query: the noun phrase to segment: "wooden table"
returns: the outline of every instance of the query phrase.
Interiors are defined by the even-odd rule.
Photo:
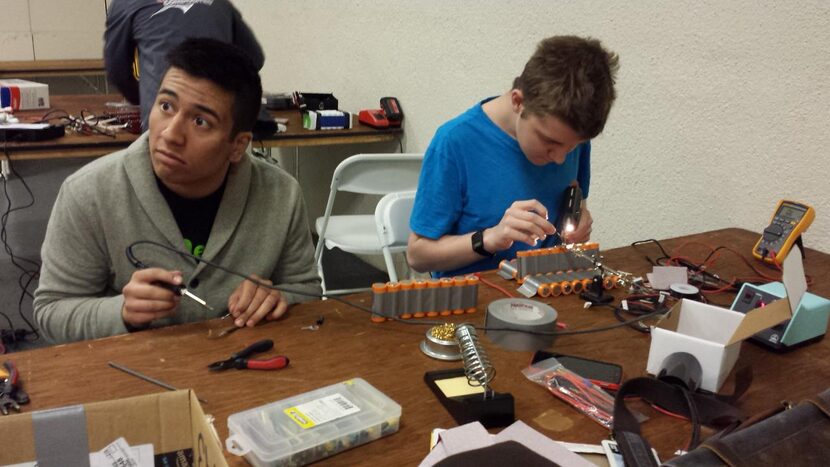
[[[265,139],[254,141],[254,147],[297,147],[368,143],[394,141],[401,138],[403,133],[402,128],[385,129],[374,129],[356,121],[352,129],[344,130],[325,130],[315,131],[303,129],[301,115],[297,110],[271,112],[275,117],[288,119],[288,131],[274,135]],[[138,137],[129,133],[120,133],[114,138],[101,135],[91,135],[87,136],[68,133],[64,137],[53,140],[37,142],[9,142],[1,146],[9,157],[14,160],[27,160],[82,157],[99,157],[126,147]],[[93,113],[99,114],[105,111],[107,102],[120,102],[124,99],[118,95],[86,95],[64,96],[51,96],[49,110],[28,111],[15,113],[23,121],[37,120],[50,110],[62,109],[77,117],[83,108]]]
[[[0,61],[0,78],[71,76],[87,75],[100,76],[105,76],[104,59],[70,59],[68,60],[42,60],[20,61]]]
[[[285,320],[238,331],[221,340],[206,340],[209,329],[226,324],[216,320],[40,349],[12,354],[33,402],[24,409],[28,411],[158,392],[158,387],[107,367],[109,359],[180,388],[193,388],[206,402],[205,411],[216,416],[216,428],[222,441],[227,437],[228,415],[351,378],[360,376],[403,406],[400,432],[325,460],[322,465],[416,465],[427,453],[431,429],[456,425],[422,380],[426,371],[459,367],[459,363],[443,362],[426,357],[417,349],[427,327],[390,322],[373,325],[365,313],[336,301],[318,301],[294,307]],[[830,386],[830,342],[826,340],[785,354],[776,354],[744,342],[739,362],[751,364],[754,370],[754,383],[739,404],[749,414],[777,405],[782,399],[801,400]],[[562,441],[599,443],[609,432],[554,398],[542,388],[526,380],[519,371],[530,363],[531,353],[504,351],[485,338],[481,339],[499,373],[492,386],[499,392],[511,392],[516,399],[516,416],[549,437]],[[601,333],[558,337],[552,350],[622,364],[626,378],[644,375],[650,337],[625,327]],[[276,372],[232,371],[209,373],[205,365],[221,359],[261,338],[273,338],[276,351],[291,357],[290,367]],[[657,413],[647,407],[636,406],[652,418],[642,426],[645,435],[665,460],[688,441],[689,424]],[[583,309],[583,302],[574,296],[541,299],[557,308],[561,318],[572,330],[616,323],[610,309]],[[689,241],[730,246],[748,255],[758,234],[738,229],[726,229],[661,242],[669,251]],[[660,256],[655,246],[615,248],[604,253],[607,265],[639,275],[652,270],[644,255]],[[816,280],[811,292],[830,297],[830,255],[808,250],[804,263],[806,272]],[[481,285],[477,313],[449,318],[453,322],[471,321],[481,325],[487,303],[502,296],[499,292]],[[716,270],[721,276],[750,275],[750,269],[735,256],[724,255]],[[691,243],[681,253],[702,258],[709,252]],[[324,315],[326,321],[317,332],[299,329]],[[370,307],[371,298],[367,294],[348,296],[348,300]],[[500,279],[491,271],[484,276],[502,286],[514,289],[516,284]],[[731,303],[732,295],[716,295],[711,301],[722,306]],[[230,465],[245,466],[244,460],[227,454]],[[730,376],[723,390],[729,391],[734,380]]]

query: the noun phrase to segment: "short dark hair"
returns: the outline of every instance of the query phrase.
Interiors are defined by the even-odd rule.
[[[589,139],[601,134],[616,96],[614,85],[616,73],[619,67],[619,59],[617,55],[606,50],[598,40],[573,36],[554,36],[541,41],[534,54],[527,63],[521,75],[514,80],[513,88],[522,91],[524,106],[527,112],[538,115],[551,115],[561,119],[580,135]]]
[[[248,54],[241,48],[218,40],[206,38],[191,38],[184,41],[170,51],[166,56],[169,67],[174,67],[182,70],[192,76],[209,80],[233,95],[233,125],[231,136],[234,136],[240,132],[253,130],[261,104],[262,88],[258,69]]]

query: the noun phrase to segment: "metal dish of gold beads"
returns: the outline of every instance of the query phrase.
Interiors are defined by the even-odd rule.
[[[447,323],[439,326],[434,326],[427,330],[425,338],[420,345],[421,351],[428,356],[439,360],[450,361],[457,361],[462,359],[458,344],[455,335],[455,325],[452,323]]]

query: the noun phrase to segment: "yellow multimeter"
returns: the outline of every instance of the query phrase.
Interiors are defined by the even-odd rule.
[[[815,211],[812,207],[805,204],[788,200],[780,200],[769,224],[765,229],[761,237],[753,248],[753,255],[757,258],[769,263],[782,263],[795,242],[800,243],[800,237],[811,224],[815,217]]]

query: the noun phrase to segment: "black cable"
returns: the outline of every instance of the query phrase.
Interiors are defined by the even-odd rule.
[[[686,401],[690,414],[689,419],[692,425],[692,436],[687,450],[692,450],[699,446],[700,440],[700,421],[697,406],[693,397],[692,392],[681,386],[680,389]]]
[[[87,120],[87,116],[88,110],[83,108],[80,112],[80,118],[74,117],[65,110],[61,109],[53,109],[45,114],[37,123],[49,123],[50,120],[57,119],[63,120],[65,125],[79,133],[89,132],[113,138],[117,137],[115,133],[103,130],[96,125],[102,120],[102,116],[91,114],[89,117],[93,124],[90,124]],[[59,113],[59,115],[51,115]]]
[[[177,254],[185,258],[200,262],[229,274],[236,276],[254,283],[262,287],[283,292],[316,298],[324,298],[333,300],[353,307],[371,314],[376,315],[374,311],[357,304],[344,300],[337,296],[312,293],[303,290],[299,290],[282,287],[278,287],[247,276],[239,272],[197,256],[154,241],[146,240],[141,240],[133,243],[127,247],[126,252],[127,258],[136,268],[143,269],[149,267],[137,258],[133,251],[133,247],[143,244],[155,246]],[[386,317],[386,318],[408,324],[439,325],[445,323],[437,321],[421,320],[416,322],[400,319],[396,317]]]
[[[14,212],[26,209],[34,205],[35,199],[32,191],[24,180],[15,170],[7,153],[6,155],[11,173],[20,179],[30,198],[30,201],[24,205],[12,208],[12,204],[8,189],[8,182],[6,177],[2,177],[3,183],[3,191],[7,201],[7,206],[6,210],[0,218],[0,239],[6,252],[10,257],[13,264],[22,271],[29,272],[25,267],[17,263],[18,259],[39,269],[40,263],[23,257],[16,257],[7,241],[8,238],[7,225],[10,215]]]
[[[60,109],[53,109],[43,115],[43,116],[37,123],[48,123],[49,120],[57,118],[66,119],[71,119],[70,115],[66,110]],[[63,115],[51,116],[51,114],[60,112],[63,112]]]
[[[638,246],[650,243],[656,244],[661,251],[663,255],[662,257],[658,257],[657,260],[653,260],[646,254],[645,257],[651,265],[657,265],[661,259],[666,259],[670,258],[670,256],[663,247],[658,240],[654,239],[648,239],[636,241],[631,243],[631,246],[635,248]]]
[[[7,322],[10,330],[14,330],[14,326],[10,318],[5,313],[1,312],[0,311],[0,316],[2,316]]]
[[[622,323],[628,322],[622,313],[628,313],[638,317],[651,313],[657,312],[664,313],[668,311],[668,310],[648,304],[635,301],[627,301],[627,309],[623,308],[621,304],[613,307],[613,310],[615,318]],[[628,324],[631,328],[639,332],[647,334],[650,333],[650,328],[642,323],[640,320],[634,321]]]
[[[712,251],[700,265],[683,258],[678,258],[674,261],[681,266],[685,267],[690,271],[700,276],[692,281],[702,290],[707,288],[712,289],[716,289],[721,288],[721,284],[729,284],[729,281],[723,279],[718,275],[708,270],[702,268],[702,264],[704,264],[718,251],[727,247],[719,246]],[[663,255],[653,260],[649,255],[645,255],[646,260],[653,265],[664,266],[671,257],[659,241],[655,239],[646,239],[631,243],[632,247],[636,248],[641,245],[654,243],[660,250]],[[707,282],[707,278],[712,279],[715,283]]]
[[[22,288],[23,294],[22,292],[18,301],[18,313],[21,318],[31,330],[30,333],[34,334],[34,338],[29,341],[31,342],[37,341],[40,337],[39,331],[25,316],[22,308],[24,299],[27,295],[33,300],[34,298],[32,294],[28,292],[29,285],[40,275],[37,273],[30,275],[28,280]],[[24,338],[26,337],[24,334]]]
[[[10,173],[20,180],[30,199],[26,204],[12,208],[12,203],[8,188],[8,180],[3,176],[3,192],[7,201],[7,209],[0,218],[0,241],[3,245],[4,251],[8,254],[13,265],[22,272],[18,279],[18,284],[21,290],[21,294],[18,301],[18,313],[20,317],[29,328],[29,331],[22,330],[24,340],[29,333],[34,334],[34,341],[40,338],[38,330],[26,317],[23,311],[23,302],[27,296],[33,299],[33,295],[29,290],[31,283],[39,276],[40,266],[39,262],[15,255],[8,241],[8,233],[7,226],[10,215],[14,212],[26,209],[35,204],[35,197],[33,192],[22,176],[16,171],[9,155],[4,140],[4,154],[8,162]],[[9,322],[11,337],[10,341],[15,344],[17,343],[18,330],[15,329],[8,316],[4,315]],[[35,269],[29,269],[17,261],[33,266]]]
[[[125,252],[128,259],[136,268],[143,269],[149,267],[137,258],[133,251],[134,247],[143,244],[155,246],[171,252],[197,263],[201,262],[207,265],[243,279],[248,280],[262,287],[283,292],[292,293],[309,297],[331,299],[378,317],[376,312],[370,309],[338,297],[275,286],[250,277],[229,268],[194,255],[151,240],[139,240],[129,245]],[[484,326],[475,326],[475,329],[482,331],[505,331],[520,332],[533,335],[556,336],[585,334],[610,330],[626,326],[665,313],[665,310],[659,309],[654,311],[624,322],[593,328],[547,332],[543,331],[520,330],[511,328],[488,327]],[[445,324],[446,322],[430,320],[407,320],[396,317],[383,316],[384,318],[401,323],[415,325],[428,325],[432,326]]]

